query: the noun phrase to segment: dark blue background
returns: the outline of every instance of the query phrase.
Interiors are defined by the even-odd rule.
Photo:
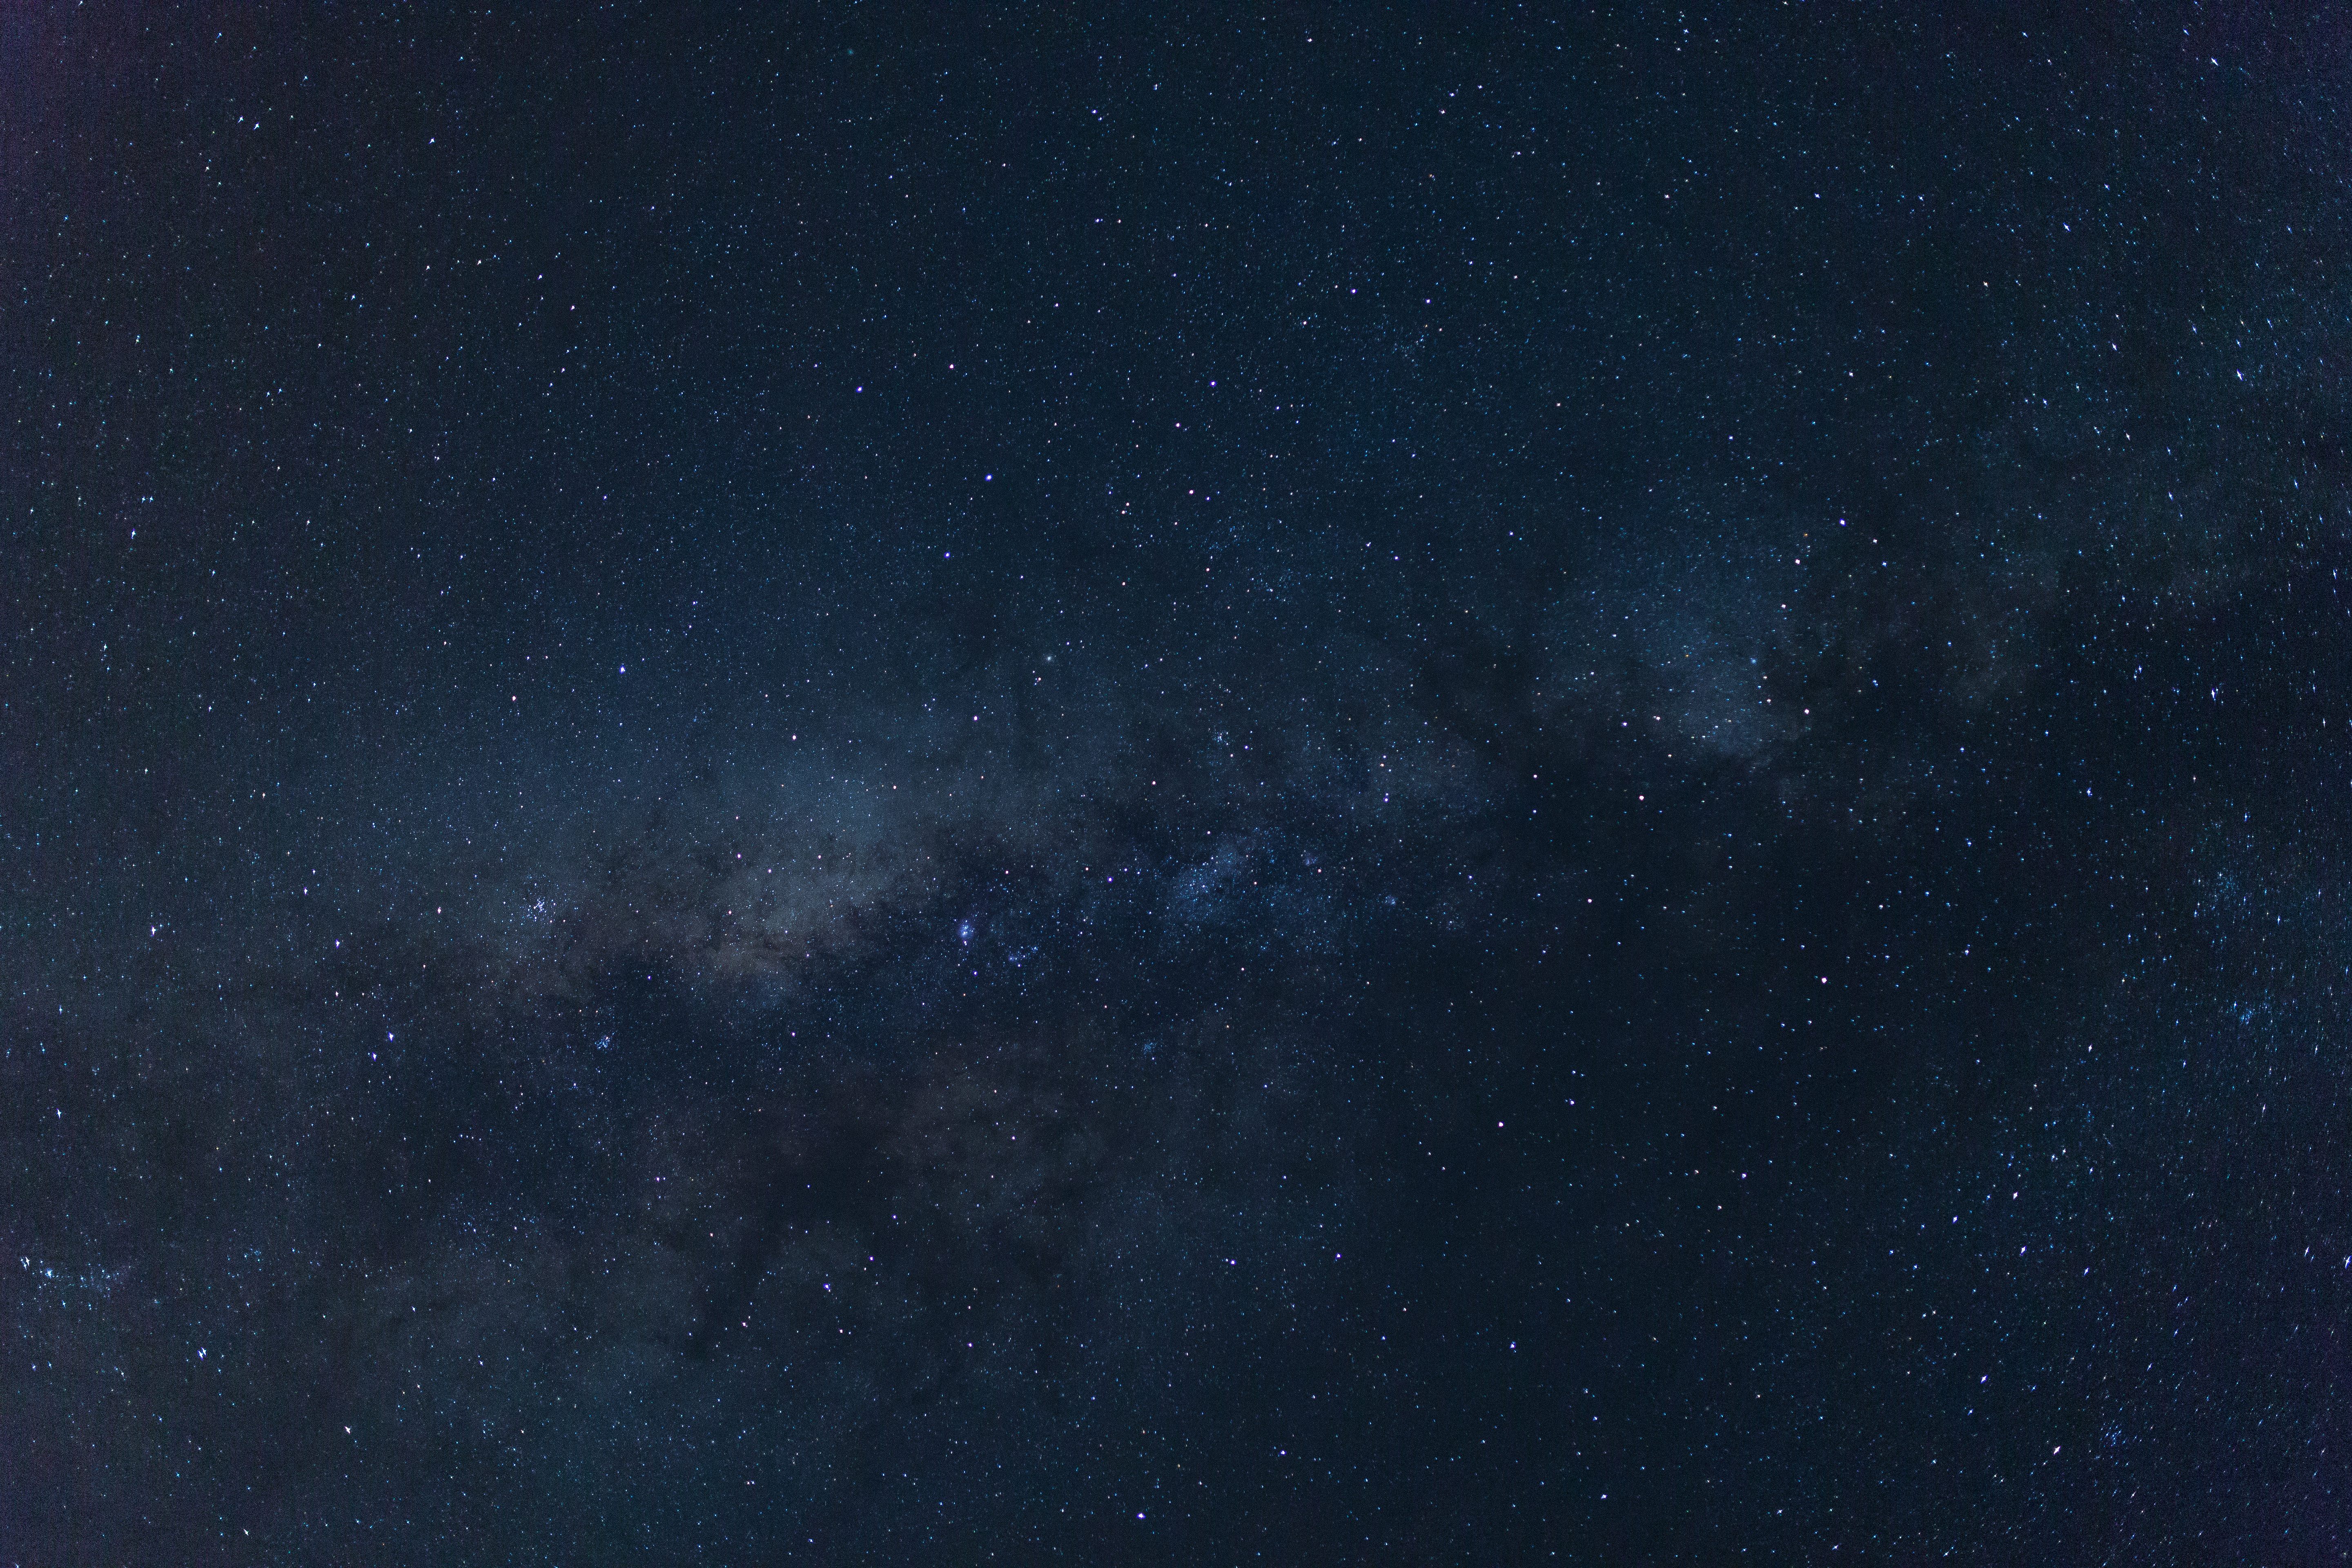
[[[28,6],[2,22],[0,846],[5,1545],[11,1561],[1720,1561],[1727,1557],[2334,1561],[2346,1545],[2345,768],[2346,41],[2336,21],[2207,6],[2088,20],[2061,7],[1223,13],[859,5],[820,9]]]

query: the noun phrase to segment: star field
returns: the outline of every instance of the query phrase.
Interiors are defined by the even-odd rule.
[[[2343,37],[2326,19],[2210,11],[1482,11],[1450,16],[887,7],[28,7],[0,22],[0,1561],[30,1563],[2335,1561],[2346,1548],[2345,1315],[2352,1300],[2340,811],[2352,707]]]

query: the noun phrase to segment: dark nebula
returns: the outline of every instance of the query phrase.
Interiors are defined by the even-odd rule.
[[[2346,760],[2352,706],[2350,37],[2338,19],[2240,8],[1871,7],[1241,14],[1023,6],[14,6],[0,22],[0,963],[1,1563],[2339,1562],[2352,1548],[2352,1079]]]

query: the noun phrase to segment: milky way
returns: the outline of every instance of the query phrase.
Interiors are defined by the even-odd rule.
[[[0,1544],[10,1561],[1713,1561],[1733,1554],[2330,1560],[2346,1541],[2343,768],[2347,681],[2341,50],[2250,24],[1936,31],[1909,18],[1482,20],[1441,33],[1015,18],[344,17],[287,27],[78,14],[6,23],[8,175],[7,663],[0,668],[0,1179],[9,1360],[0,1376]]]

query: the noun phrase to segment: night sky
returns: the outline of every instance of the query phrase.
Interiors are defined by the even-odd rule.
[[[53,5],[0,12],[0,1552],[6,1563],[2340,1562],[2352,1549],[2352,28],[2252,6],[1334,7]]]

